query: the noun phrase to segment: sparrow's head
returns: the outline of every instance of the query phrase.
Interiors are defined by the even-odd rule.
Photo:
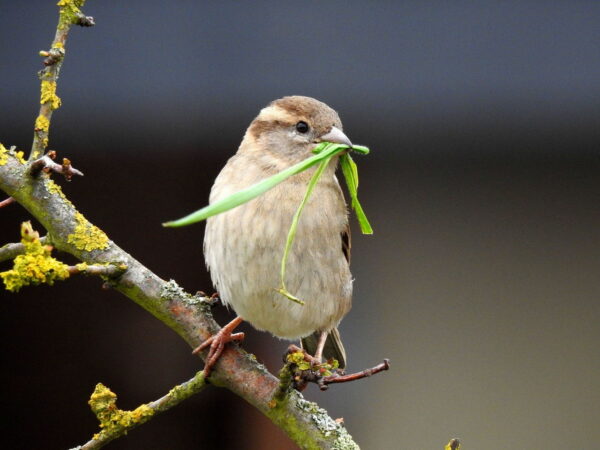
[[[249,145],[246,149],[250,151],[268,152],[276,158],[292,164],[308,157],[316,144],[325,141],[353,145],[343,132],[341,121],[336,111],[325,104],[313,98],[301,96],[288,96],[271,102],[267,107],[263,108],[251,124],[246,133],[245,139]]]

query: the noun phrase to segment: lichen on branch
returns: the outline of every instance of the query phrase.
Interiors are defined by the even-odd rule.
[[[125,434],[131,429],[146,422],[154,416],[170,409],[191,396],[196,394],[206,387],[206,380],[201,370],[191,379],[173,388],[164,396],[152,402],[142,405],[131,411],[125,411],[118,408],[116,404],[117,396],[108,388],[99,382],[96,387],[88,403],[100,422],[101,432],[94,434],[92,439],[85,444],[76,448],[80,450],[88,450],[99,449],[111,441]]]
[[[53,111],[59,108],[61,104],[61,100],[56,94],[56,81],[41,80],[41,88],[40,105],[48,104]],[[36,129],[38,124],[43,116],[39,116],[36,120]],[[48,124],[44,127],[47,132],[49,125],[49,121],[46,117]]]
[[[9,160],[9,157],[13,157],[22,164],[25,164],[26,162],[24,158],[24,152],[20,151],[17,151],[15,147],[11,147],[10,149],[6,149],[0,142],[0,166],[3,166],[7,164]]]
[[[23,223],[21,227],[22,243],[25,249],[25,253],[17,256],[14,260],[14,264],[12,269],[0,273],[7,290],[14,292],[18,292],[22,287],[30,285],[48,284],[52,286],[56,280],[64,280],[70,276],[69,270],[69,266],[57,260],[51,256],[52,246],[42,244],[40,240],[39,233],[33,230],[30,221]]]
[[[100,423],[101,432],[94,435],[95,440],[100,439],[102,434],[111,434],[122,433],[126,434],[128,429],[134,426],[144,422],[154,415],[154,410],[145,404],[141,405],[134,410],[128,411],[119,409],[116,405],[117,395],[101,383],[98,383],[88,402],[92,410],[97,417]]]
[[[93,18],[84,16],[80,9],[85,5],[85,0],[61,0],[56,4],[59,8],[59,19],[54,39],[49,50],[43,50],[39,52],[40,56],[45,57],[44,63],[46,67],[38,73],[41,81],[40,110],[35,122],[33,142],[29,159],[32,160],[41,157],[48,145],[49,139],[49,129],[53,111],[61,106],[61,101],[56,93],[57,81],[66,51],[65,46],[68,34],[72,25],[90,26],[94,24]]]
[[[109,238],[104,232],[86,220],[82,213],[77,212],[75,216],[76,223],[74,231],[67,237],[67,242],[74,245],[77,249],[86,251],[101,250],[109,248]]]
[[[71,25],[78,23],[78,17],[81,13],[80,9],[84,4],[86,0],[60,0],[57,4],[60,8],[60,15],[58,28],[63,29],[67,28]]]

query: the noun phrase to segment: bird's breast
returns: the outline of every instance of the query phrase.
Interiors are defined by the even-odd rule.
[[[217,289],[224,302],[233,306],[237,313],[260,329],[265,329],[280,337],[296,338],[321,329],[328,329],[336,325],[350,307],[351,278],[347,262],[342,251],[341,234],[347,225],[347,208],[332,168],[325,172],[315,187],[300,216],[295,239],[288,256],[285,281],[288,290],[306,302],[304,306],[298,305],[274,291],[281,285],[281,262],[286,241],[293,217],[305,194],[307,183],[305,173],[290,178],[254,200],[208,220],[205,237],[205,258]],[[255,174],[241,174],[238,180],[241,187],[232,188],[229,178],[234,173],[240,174],[239,170],[231,170],[226,166],[217,179],[211,193],[211,203],[258,181]],[[253,170],[247,165],[246,170]]]

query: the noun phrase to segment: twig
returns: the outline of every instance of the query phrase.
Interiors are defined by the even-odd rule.
[[[99,276],[111,278],[121,275],[128,268],[124,265],[117,265],[113,264],[101,265],[89,265],[84,263],[73,266],[69,266],[68,269],[70,275],[74,275],[81,274]]]
[[[207,384],[202,371],[200,371],[190,380],[175,387],[164,396],[144,406],[151,412],[142,415],[138,421],[133,421],[127,425],[123,426],[118,425],[111,429],[104,429],[92,439],[83,445],[76,447],[76,449],[87,450],[93,450],[101,448],[113,440],[126,434],[130,430],[146,422],[156,415],[166,411],[177,405],[186,399],[198,393],[205,388]]]
[[[46,155],[32,162],[30,169],[30,173],[32,176],[36,176],[42,171],[59,173],[63,175],[67,181],[70,181],[73,175],[83,176],[82,172],[72,167],[70,159],[64,158],[62,165],[56,163],[52,160],[56,153],[52,151]]]
[[[86,0],[61,0],[57,3],[60,9],[59,19],[55,35],[50,50],[40,52],[40,55],[45,57],[44,63],[45,68],[38,73],[41,83],[40,110],[35,123],[34,136],[29,161],[33,160],[42,156],[48,144],[49,127],[53,111],[59,107],[61,103],[60,99],[56,94],[56,84],[64,59],[67,37],[72,25],[90,26],[94,24],[93,18],[84,16],[80,10],[84,5]]]
[[[330,376],[323,377],[317,382],[321,390],[326,390],[329,384],[337,383],[341,383],[353,381],[367,377],[369,377],[382,371],[390,370],[389,359],[384,359],[383,362],[371,368],[360,371],[352,374],[344,375],[340,375],[336,373]]]
[[[93,17],[89,16],[85,16],[82,12],[76,14],[76,19],[75,24],[82,27],[90,27],[95,25],[95,21]]]
[[[384,361],[376,366],[351,374],[346,375],[342,370],[336,369],[337,365],[333,366],[328,362],[323,363],[309,354],[303,349],[295,345],[290,345],[285,358],[286,363],[279,374],[280,381],[280,385],[275,397],[281,396],[283,392],[287,391],[290,384],[293,384],[294,388],[300,391],[304,390],[309,383],[314,383],[318,385],[321,390],[328,390],[328,384],[350,382],[367,377],[390,369],[389,359],[384,359]],[[289,375],[291,372],[291,380]]]
[[[14,203],[15,201],[13,197],[9,197],[2,201],[0,201],[0,208],[7,206],[10,204]]]
[[[1,247],[0,248],[0,262],[14,259],[17,256],[25,253],[25,246],[21,243],[8,243]],[[44,237],[40,238],[40,242],[44,245],[48,243],[48,239],[45,235]]]
[[[455,439],[451,439],[449,443],[445,446],[445,450],[460,450],[461,446],[459,439],[453,438]]]

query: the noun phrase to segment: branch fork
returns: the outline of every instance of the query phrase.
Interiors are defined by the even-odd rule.
[[[56,156],[56,151],[49,151],[47,154],[36,160],[31,165],[30,172],[31,176],[35,177],[42,171],[47,173],[54,172],[63,175],[67,181],[70,181],[74,175],[83,176],[83,173],[71,165],[71,161],[67,158],[63,158],[62,164],[56,164],[53,160]]]
[[[297,391],[303,391],[310,382],[317,384],[322,391],[327,390],[329,384],[349,382],[368,377],[383,371],[389,370],[390,364],[388,359],[384,359],[383,362],[373,367],[354,373],[346,375],[343,369],[337,369],[337,361],[333,360],[322,363],[318,360],[310,355],[303,349],[295,345],[290,345],[287,352],[285,359],[286,364],[280,373],[280,380],[289,378],[289,381]],[[281,383],[280,389],[287,389],[285,383]]]

